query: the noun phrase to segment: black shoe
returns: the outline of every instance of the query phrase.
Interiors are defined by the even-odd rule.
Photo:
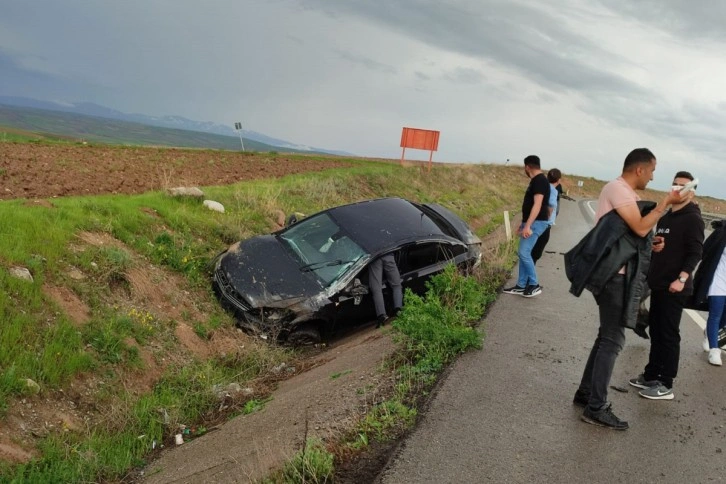
[[[579,407],[586,408],[589,402],[589,394],[586,394],[578,389],[575,394],[575,395],[573,399],[573,404]]]
[[[376,328],[379,328],[383,326],[388,318],[386,315],[379,315],[381,316],[377,316],[377,321]]]
[[[626,430],[630,427],[627,422],[621,420],[613,414],[611,405],[609,404],[603,409],[596,411],[591,410],[589,406],[585,408],[581,418],[583,421],[591,424],[608,428],[615,430]]]
[[[502,292],[507,294],[522,295],[524,292],[526,288],[519,286],[516,285],[511,287],[502,289]]]
[[[536,284],[534,285],[528,285],[522,295],[525,297],[529,298],[530,297],[534,297],[542,293],[542,288],[540,285]]]
[[[646,331],[646,327],[644,326],[636,325],[634,329],[633,329],[636,334],[642,338],[647,339],[649,339],[649,335]]]

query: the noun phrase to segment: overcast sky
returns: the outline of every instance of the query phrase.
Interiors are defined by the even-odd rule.
[[[238,120],[248,129],[295,143],[351,152],[359,155],[399,158],[402,126],[440,130],[440,143],[434,161],[518,163],[528,154],[540,155],[544,167],[605,180],[618,176],[625,155],[635,147],[649,147],[659,159],[652,188],[666,189],[676,170],[687,169],[702,180],[698,192],[726,199],[726,163],[722,156],[726,143],[726,2],[662,0],[270,0],[4,0],[0,17],[0,94],[66,102],[93,102],[128,113],[174,115],[231,125]],[[428,159],[428,152],[406,150],[408,159]]]

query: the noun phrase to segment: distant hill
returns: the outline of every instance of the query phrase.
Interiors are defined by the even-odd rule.
[[[92,103],[74,103],[66,104],[21,97],[0,96],[0,124],[23,129],[39,129],[16,123],[43,124],[37,119],[47,116],[58,120],[61,113],[90,117],[94,118],[93,123],[99,123],[98,118],[162,128],[169,128],[176,131],[194,132],[193,140],[179,146],[230,149],[240,148],[239,135],[232,127],[216,123],[195,121],[179,116],[169,116],[157,117],[140,114],[129,114]],[[274,151],[352,155],[350,153],[300,145],[274,138],[249,130],[242,130],[242,135],[246,149],[257,151]],[[139,144],[169,145],[169,141],[179,139],[167,132],[159,141],[148,140],[148,136],[158,134],[153,131],[144,133],[142,142],[136,142],[140,133],[138,127],[129,128],[131,132],[123,135],[122,139],[116,138],[114,132],[94,133],[99,137],[94,139],[87,130],[78,133],[62,132],[51,122],[52,130],[47,132],[67,136],[73,136],[101,142]],[[82,124],[82,118],[67,118],[74,120],[73,125]],[[124,131],[126,125],[121,124],[115,129]],[[13,119],[12,124],[8,124],[7,118]],[[200,134],[212,135],[208,139]],[[27,116],[23,116],[23,110],[27,110]],[[103,125],[111,125],[106,120]],[[218,134],[224,138],[213,136]]]

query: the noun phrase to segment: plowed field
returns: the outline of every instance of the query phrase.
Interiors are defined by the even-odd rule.
[[[0,148],[0,199],[26,198],[32,199],[79,195],[113,194],[133,194],[179,186],[198,186],[225,185],[245,180],[279,177],[290,174],[322,170],[347,165],[344,161],[322,159],[312,156],[295,156],[204,150],[45,144],[27,143],[1,143]]]

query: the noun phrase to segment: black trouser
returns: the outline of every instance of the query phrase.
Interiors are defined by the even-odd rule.
[[[680,350],[680,322],[684,306],[688,296],[678,293],[670,293],[666,290],[653,290],[650,295],[649,328],[651,343],[649,361],[645,368],[644,377],[646,381],[658,380],[666,387],[671,388],[678,371]]]
[[[551,225],[548,225],[544,232],[540,235],[532,249],[531,254],[533,260],[535,264],[541,257],[548,242],[550,237],[550,233]]]
[[[595,298],[599,309],[600,322],[598,333],[588,358],[578,390],[582,395],[589,395],[589,406],[591,410],[601,410],[607,406],[607,391],[616,359],[623,347],[625,340],[625,328],[622,324],[625,289],[625,275],[617,274],[610,280]]]

